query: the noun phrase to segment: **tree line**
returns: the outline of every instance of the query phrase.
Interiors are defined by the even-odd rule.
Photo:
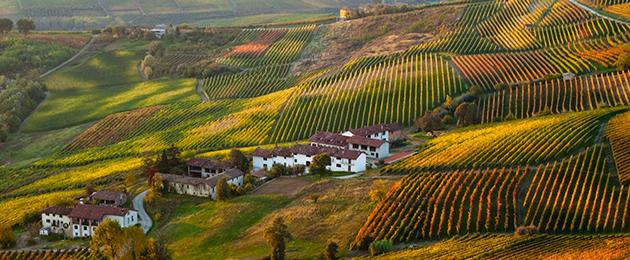
[[[6,141],[9,133],[17,132],[22,122],[37,106],[46,97],[45,93],[46,87],[40,82],[22,79],[14,80],[7,84],[6,88],[0,92],[0,115],[0,142]]]
[[[20,19],[15,22],[15,25],[18,31],[23,34],[26,35],[31,31],[35,30],[35,24],[33,20],[27,19]],[[14,23],[11,19],[5,18],[0,18],[0,35],[7,33],[12,31],[14,27]]]

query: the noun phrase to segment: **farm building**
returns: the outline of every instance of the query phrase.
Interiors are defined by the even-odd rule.
[[[276,164],[292,167],[298,165],[305,165],[307,173],[314,157],[319,154],[328,154],[331,158],[331,164],[328,169],[334,171],[360,172],[365,171],[366,165],[366,155],[358,151],[354,151],[329,147],[305,145],[298,145],[290,147],[276,147],[272,149],[265,149],[257,148],[253,153],[253,166],[254,170],[269,169]]]
[[[163,189],[167,192],[202,197],[207,197],[212,199],[216,199],[216,183],[222,178],[224,178],[228,184],[232,184],[241,187],[243,184],[244,173],[238,169],[232,168],[226,170],[219,174],[207,178],[186,176],[171,174],[158,174],[162,177],[163,183]]]
[[[102,191],[97,191],[90,195],[89,199],[92,203],[105,206],[110,206],[119,207],[127,202],[127,196],[125,193],[105,190],[100,190]]]
[[[187,162],[188,171],[188,175],[192,177],[204,178],[208,178],[220,174],[224,172],[231,167],[225,163],[219,161],[199,158],[193,158]]]
[[[76,204],[73,208],[68,208],[55,206],[46,208],[42,213],[42,227],[40,230],[40,235],[49,235],[53,233],[59,234],[63,234],[69,237],[75,238],[90,237],[94,232],[97,226],[105,220],[110,219],[119,223],[123,228],[132,226],[138,224],[138,213],[133,210],[109,206],[80,204]]]
[[[372,139],[378,139],[389,142],[393,142],[402,138],[401,127],[395,123],[390,124],[383,124],[375,125],[363,128],[351,129],[341,134],[350,137],[359,136]]]

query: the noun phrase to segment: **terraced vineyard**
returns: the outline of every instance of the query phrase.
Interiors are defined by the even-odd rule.
[[[625,185],[630,184],[630,133],[628,130],[628,126],[630,126],[630,113],[627,112],[617,116],[609,121],[608,127],[606,131],[606,136],[611,146],[613,156],[620,182]]]
[[[384,200],[372,212],[358,234],[354,242],[356,246],[367,236],[374,240],[388,239],[397,242],[408,242],[420,240],[434,239],[475,232],[508,232],[513,230],[516,224],[516,190],[526,173],[527,169],[504,169],[467,170],[450,172],[434,173],[419,173],[405,177],[389,192]]]
[[[33,214],[37,214],[48,205],[55,205],[65,201],[73,200],[76,197],[84,194],[84,189],[76,189],[74,190],[69,190],[47,193],[39,195],[20,196],[15,198],[0,200],[0,208],[3,208],[4,216],[0,220],[0,224],[4,224],[13,225],[23,223],[26,217],[32,216]]]
[[[359,232],[354,242],[356,246],[367,237],[376,240],[386,239],[401,242],[435,239],[476,232],[511,232],[518,226],[536,226],[543,233],[562,233],[583,232],[594,233],[625,232],[630,230],[630,193],[627,187],[617,185],[614,176],[609,175],[603,146],[594,146],[576,155],[572,155],[561,161],[550,162],[533,168],[527,167],[475,170],[465,170],[446,172],[418,172],[404,178],[388,193],[386,197],[373,211]],[[523,182],[525,178],[532,181]],[[526,191],[522,195],[519,191]]]
[[[391,174],[401,174],[419,172],[432,169],[456,169],[472,167],[508,167],[516,165],[529,165],[540,164],[564,157],[579,150],[581,147],[593,144],[598,134],[602,121],[618,112],[620,110],[598,110],[594,111],[557,115],[491,125],[483,128],[474,128],[456,131],[428,142],[425,148],[416,154],[398,163],[384,168],[384,172]]]
[[[251,146],[265,143],[268,138],[268,134],[279,110],[286,98],[292,93],[293,89],[288,89],[263,96],[250,99],[230,99],[200,103],[178,103],[151,109],[145,109],[118,114],[107,117],[79,136],[58,155],[47,160],[42,160],[36,163],[40,166],[71,166],[82,165],[103,160],[124,157],[151,154],[168,147],[172,144],[183,150],[207,151],[238,146]]]
[[[316,25],[307,25],[302,27],[292,28],[285,30],[270,29],[266,31],[259,29],[249,31],[247,29],[239,37],[242,39],[236,41],[247,41],[243,39],[251,39],[254,35],[258,35],[252,41],[236,47],[226,54],[226,56],[218,60],[218,62],[237,67],[250,67],[276,65],[286,64],[294,61],[299,55],[316,28]]]
[[[626,246],[630,241],[630,236],[626,235],[545,235],[523,236],[484,234],[483,235],[476,234],[472,235],[459,236],[417,249],[412,249],[378,256],[373,259],[452,259],[454,255],[466,259],[470,258],[491,259],[538,259],[542,258],[561,259],[575,258],[594,259],[623,259],[629,257],[630,253],[626,250]]]
[[[603,9],[607,12],[625,17],[626,19],[630,19],[630,2],[625,2],[627,3],[623,3],[607,6]]]
[[[259,96],[287,88],[291,82],[289,76],[290,65],[279,65],[277,66],[268,66],[256,68],[239,73],[227,75],[220,75],[204,79],[200,84],[205,91],[206,98],[210,100],[215,100],[229,98],[247,98]]]
[[[25,260],[46,259],[71,260],[82,260],[93,259],[88,248],[79,248],[81,249],[63,250],[51,250],[19,251],[0,251],[0,260],[19,259]]]
[[[321,79],[299,86],[297,91],[290,97],[278,119],[271,135],[271,142],[282,142],[302,139],[319,130],[336,131],[381,123],[397,122],[406,125],[411,124],[415,118],[443,102],[448,95],[455,96],[465,91],[467,87],[443,57],[438,55],[421,53],[411,56],[405,56],[372,65],[368,62],[364,62],[345,73]]]
[[[510,115],[516,118],[527,118],[543,112],[560,113],[575,111],[592,110],[602,106],[621,106],[630,104],[630,71],[622,71],[612,73],[590,76],[577,77],[570,80],[564,80],[560,79],[540,82],[523,86],[517,86],[484,95],[478,101],[479,116],[482,123],[486,123],[500,121]]]
[[[617,184],[618,179],[611,175],[606,167],[605,148],[601,146],[595,146],[582,153],[557,162],[549,163],[538,167],[528,188],[523,203],[523,226],[534,225],[542,232],[551,233],[566,233],[581,232],[595,233],[622,232],[630,230],[630,204],[630,193],[628,188]]]

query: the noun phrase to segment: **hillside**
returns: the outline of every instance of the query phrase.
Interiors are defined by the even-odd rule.
[[[133,197],[146,190],[152,167],[164,173],[183,175],[188,169],[186,160],[197,157],[217,159],[229,164],[231,149],[240,149],[252,165],[252,155],[258,146],[276,150],[299,143],[304,144],[317,131],[338,132],[380,124],[398,123],[404,140],[390,142],[393,161],[374,158],[365,172],[294,175],[286,168],[285,175],[266,182],[247,179],[224,200],[182,195],[156,188],[144,203],[154,223],[147,236],[161,241],[176,259],[261,259],[271,251],[262,233],[280,216],[293,238],[287,241],[287,258],[318,259],[332,240],[343,257],[396,259],[501,258],[535,259],[548,258],[626,259],[630,254],[624,247],[630,233],[630,86],[630,20],[624,17],[626,1],[522,0],[464,1],[418,5],[412,10],[370,14],[339,22],[302,21],[291,25],[258,26],[265,15],[286,15],[302,18],[337,13],[339,1],[230,0],[86,1],[67,0],[46,5],[40,0],[0,1],[0,14],[17,15],[32,14],[52,24],[88,16],[98,27],[115,19],[137,24],[166,21],[212,23],[214,19],[241,19],[248,27],[192,28],[154,41],[132,26],[121,32],[106,30],[90,39],[88,34],[34,33],[23,36],[12,33],[1,39],[0,74],[12,77],[27,73],[30,80],[41,81],[41,99],[23,100],[27,87],[13,82],[0,82],[0,96],[11,94],[9,102],[0,105],[0,130],[10,127],[6,141],[0,143],[0,208],[7,212],[0,223],[13,229],[19,237],[26,238],[29,225],[37,225],[41,211],[49,205],[70,205],[94,189],[117,190]],[[26,250],[85,247],[89,240],[51,242],[40,239]],[[39,80],[39,74],[73,56],[89,40],[87,47],[72,61]],[[84,256],[85,250],[54,252],[32,252],[33,256],[62,254]],[[377,244],[394,244],[382,256],[373,252]],[[19,57],[27,57],[19,69],[9,66]],[[19,256],[24,253],[2,251],[0,256]],[[356,6],[364,1],[343,1],[343,5]],[[176,165],[158,165],[171,159]]]

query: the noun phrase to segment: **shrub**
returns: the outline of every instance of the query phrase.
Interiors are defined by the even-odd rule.
[[[536,226],[532,225],[528,226],[520,226],[516,228],[515,233],[517,235],[521,236],[528,235],[532,235],[538,233],[538,229]]]
[[[417,130],[424,131],[429,131],[440,130],[444,129],[444,126],[440,117],[440,116],[439,112],[427,111],[423,116],[417,119],[416,118],[415,126]]]
[[[16,241],[15,235],[11,227],[12,226],[10,226],[6,224],[2,224],[1,226],[0,224],[0,249],[7,249],[12,247],[15,245]]]
[[[504,115],[503,121],[505,121],[514,120],[516,118],[510,111],[505,117]]]
[[[457,125],[461,127],[471,125],[476,123],[477,121],[477,106],[473,103],[461,103],[457,108],[454,113],[456,118],[457,118]]]
[[[443,125],[451,125],[455,123],[455,121],[453,117],[454,116],[449,115],[445,115],[442,119],[441,121]]]
[[[393,242],[390,240],[378,240],[380,241],[375,241],[370,244],[369,249],[370,255],[374,256],[388,252],[392,251],[393,249]]]

